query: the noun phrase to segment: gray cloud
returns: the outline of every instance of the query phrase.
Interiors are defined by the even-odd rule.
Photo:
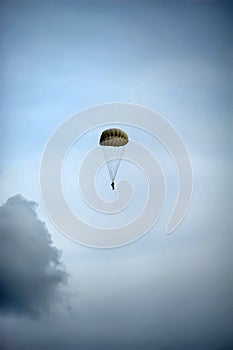
[[[37,316],[44,312],[48,312],[50,304],[59,297],[58,286],[67,283],[67,274],[61,266],[60,261],[60,253],[52,244],[50,236],[44,223],[38,219],[35,209],[38,204],[27,200],[21,196],[17,195],[8,199],[0,208],[0,313],[6,313],[27,314],[31,316]]]

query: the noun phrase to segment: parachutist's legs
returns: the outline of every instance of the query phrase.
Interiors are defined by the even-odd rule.
[[[112,188],[113,191],[114,189],[114,180],[111,184]]]

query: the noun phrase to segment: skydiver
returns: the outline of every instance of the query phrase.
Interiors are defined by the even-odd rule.
[[[112,188],[112,190],[116,189],[114,187],[114,180],[111,184]]]

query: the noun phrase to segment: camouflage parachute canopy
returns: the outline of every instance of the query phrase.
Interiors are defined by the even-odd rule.
[[[123,130],[115,128],[111,128],[111,129],[104,130],[101,135],[99,143],[102,146],[109,146],[118,147],[126,145],[128,142],[128,136]]]

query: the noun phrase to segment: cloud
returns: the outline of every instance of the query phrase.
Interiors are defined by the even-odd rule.
[[[48,313],[53,302],[58,299],[59,295],[58,291],[60,286],[66,284],[68,275],[61,266],[60,257],[60,252],[52,244],[51,238],[44,223],[38,219],[35,209],[37,205],[35,202],[29,201],[19,195],[17,195],[8,199],[0,208],[0,312],[5,313],[26,314],[34,317],[38,316],[44,312]]]

